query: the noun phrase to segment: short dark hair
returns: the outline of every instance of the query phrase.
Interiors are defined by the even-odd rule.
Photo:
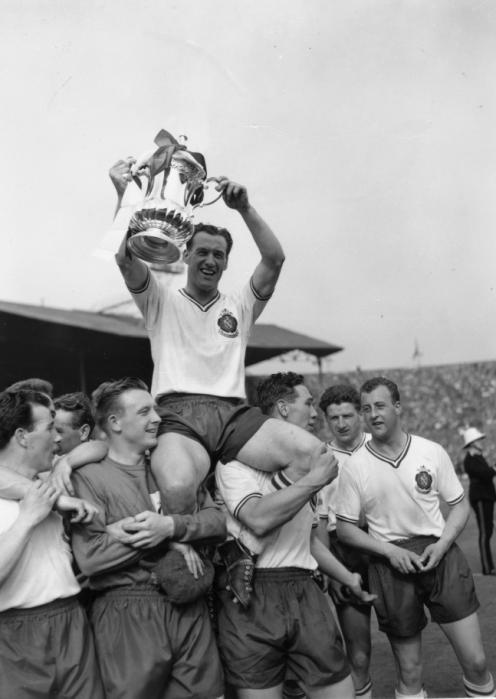
[[[33,419],[32,406],[37,404],[49,408],[51,407],[51,400],[46,393],[38,391],[20,389],[14,391],[6,390],[0,393],[0,449],[4,449],[10,441],[17,429],[21,428],[31,431],[33,428]]]
[[[71,413],[72,427],[76,430],[86,424],[90,427],[90,432],[93,430],[95,423],[91,404],[89,399],[83,392],[75,392],[65,394],[54,399],[54,405],[56,410],[60,409]]]
[[[4,390],[13,392],[21,390],[31,391],[43,393],[53,398],[53,391],[54,391],[52,383],[46,380],[38,378],[29,378],[18,381],[12,384]]]
[[[390,380],[385,377],[379,376],[365,381],[360,390],[360,394],[366,393],[370,393],[380,386],[384,386],[389,391],[391,398],[394,403],[400,402],[400,395],[399,390],[397,384]]]
[[[343,403],[351,403],[359,412],[360,408],[360,395],[354,387],[348,384],[337,384],[327,388],[321,396],[319,404],[320,409],[325,413],[330,404],[334,404],[339,405]]]
[[[282,372],[273,374],[258,384],[256,388],[257,398],[257,404],[261,409],[264,414],[270,414],[278,400],[283,399],[293,403],[296,397],[295,387],[304,383],[304,376],[292,372]]]
[[[120,410],[119,400],[121,395],[130,390],[143,390],[148,392],[149,389],[145,382],[138,378],[134,377],[125,377],[118,380],[104,382],[95,389],[92,394],[92,400],[95,413],[95,419],[98,426],[104,431],[106,431],[106,421],[110,415]]]
[[[192,248],[193,240],[197,234],[203,232],[209,235],[223,237],[226,242],[226,255],[228,258],[233,245],[233,240],[231,235],[227,229],[222,227],[218,227],[210,224],[205,224],[199,223],[194,226],[192,237],[186,242],[186,248],[189,252]]]

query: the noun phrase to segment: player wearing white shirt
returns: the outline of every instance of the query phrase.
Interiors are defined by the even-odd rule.
[[[65,539],[61,517],[52,511],[58,496],[57,490],[48,483],[36,479],[29,486],[20,503],[0,498],[0,696],[21,699],[43,699],[54,695],[71,699],[103,699],[103,692],[90,629],[84,612],[76,597],[80,589],[71,567],[71,552]],[[38,474],[49,469],[55,448],[54,411],[50,398],[38,391],[0,392],[0,459],[3,465],[14,473],[32,480]]]
[[[401,406],[398,386],[387,379],[380,377],[367,381],[360,390],[362,415],[373,438],[352,457],[340,477],[337,509],[338,535],[345,543],[369,551],[373,556],[369,571],[369,586],[379,596],[374,604],[381,629],[388,635],[398,670],[396,696],[425,697],[422,686],[421,631],[427,622],[423,605],[429,608],[432,620],[438,623],[453,647],[463,670],[464,689],[468,696],[491,696],[495,688],[493,679],[487,668],[476,611],[479,605],[475,593],[471,572],[462,553],[454,542],[465,525],[469,512],[468,505],[449,458],[440,445],[405,433],[401,425]],[[446,521],[440,511],[439,497],[451,505]],[[368,534],[357,526],[362,513],[369,528]]]
[[[330,580],[329,590],[333,598],[346,645],[346,651],[350,663],[356,696],[365,699],[370,699],[372,688],[370,673],[371,639],[370,628],[371,606],[358,604],[343,593],[340,585]],[[339,465],[339,472],[343,471],[352,455],[360,449],[371,436],[363,431],[360,413],[360,397],[358,391],[350,385],[338,384],[330,387],[324,391],[319,402],[333,439],[328,443],[336,457]],[[351,570],[360,574],[364,582],[368,587],[368,556],[338,541],[336,531],[336,502],[339,478],[339,474],[337,478],[321,490],[318,496],[319,537],[337,558]]]
[[[159,413],[162,419],[157,446],[152,455],[152,467],[167,511],[180,514],[194,511],[198,488],[218,459],[225,462],[236,459],[270,473],[297,462],[300,469],[308,469],[312,453],[319,446],[316,438],[293,427],[270,419],[245,403],[244,374],[244,355],[249,331],[272,295],[284,261],[284,253],[277,238],[249,201],[246,188],[225,178],[220,178],[217,188],[227,206],[239,212],[260,253],[260,259],[249,281],[240,292],[230,296],[221,295],[217,286],[227,266],[233,240],[226,229],[198,223],[183,255],[187,268],[186,286],[179,292],[167,292],[154,282],[147,265],[127,250],[127,235],[115,257],[125,281],[144,316],[151,340],[154,363],[153,387]],[[109,173],[118,193],[118,208],[132,174],[133,160],[117,162]]]
[[[253,584],[254,589],[249,608],[241,611],[219,583],[219,642],[228,682],[237,689],[239,698],[277,699],[283,695],[282,683],[288,672],[304,686],[306,695],[313,699],[353,696],[353,690],[336,625],[324,596],[311,577],[317,567],[347,585],[365,602],[372,598],[362,591],[359,574],[352,574],[334,558],[318,539],[312,527],[315,516],[309,501],[319,488],[318,482],[323,483],[335,476],[335,461],[322,445],[314,457],[314,467],[309,474],[303,476],[293,467],[273,475],[261,472],[237,461],[217,464],[216,475],[217,485],[228,512],[228,530],[237,537],[250,530],[261,542]],[[263,410],[277,419],[309,429],[316,418],[312,397],[303,382],[303,377],[290,373],[272,375],[258,387],[259,400]]]

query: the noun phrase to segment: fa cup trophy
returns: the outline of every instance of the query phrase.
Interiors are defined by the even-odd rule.
[[[135,207],[129,223],[129,236],[127,244],[133,254],[145,261],[157,265],[167,265],[176,262],[193,232],[193,216],[196,208],[212,204],[220,198],[221,192],[210,201],[204,202],[205,193],[211,182],[217,182],[216,178],[208,178],[205,160],[202,154],[187,150],[185,143],[178,141],[165,130],[160,130],[154,141],[157,148],[141,157],[132,169],[133,180],[141,190],[142,199]]]

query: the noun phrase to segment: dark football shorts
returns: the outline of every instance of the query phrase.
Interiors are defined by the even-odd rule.
[[[86,615],[76,598],[70,597],[32,608],[12,609],[0,613],[0,697],[16,699],[44,699],[54,696],[70,699],[104,699],[104,694],[91,631]]]
[[[352,572],[357,573],[361,576],[363,589],[368,589],[368,569],[370,561],[370,556],[362,551],[353,547],[348,546],[338,539],[336,531],[329,532],[330,551],[340,562]],[[342,603],[334,603],[338,606],[351,606],[366,615],[370,617],[371,610],[371,606],[367,604],[360,604],[352,599],[348,602]]]
[[[176,605],[170,602],[158,591],[145,587],[137,586],[131,589],[127,588],[115,589],[97,597],[93,604],[90,618],[94,630],[95,642],[107,699],[184,699],[194,697],[198,699],[213,699],[223,694],[223,674],[206,603],[204,599],[183,605]]]
[[[472,573],[462,552],[456,544],[452,545],[435,569],[424,573],[403,574],[393,569],[389,563],[383,559],[372,558],[369,570],[369,591],[378,595],[374,603],[380,629],[389,635],[407,638],[414,636],[424,628],[428,622],[423,605],[429,609],[432,621],[441,624],[454,622],[466,618],[479,608],[479,602],[476,596]],[[437,541],[437,537],[429,536],[418,536],[410,539],[390,542],[396,545],[421,554],[428,545]]]
[[[309,688],[325,687],[340,682],[350,673],[341,638],[327,598],[313,579],[311,571],[295,568],[275,568],[271,569],[256,569],[250,606],[246,610],[233,602],[231,594],[220,584],[216,588],[219,603],[218,616],[218,634],[219,648],[228,684],[236,688],[267,689],[282,683],[287,674],[301,682]]]
[[[260,409],[251,406],[239,399],[223,398],[207,395],[185,394],[159,394],[156,400],[156,409],[161,419],[158,436],[170,432],[181,434],[202,444],[209,454],[214,467],[219,460],[225,463],[235,459],[241,449],[269,417],[263,414]]]

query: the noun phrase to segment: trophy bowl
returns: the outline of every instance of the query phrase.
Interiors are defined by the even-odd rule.
[[[127,244],[131,252],[144,261],[155,264],[170,264],[176,262],[181,256],[182,252],[194,229],[193,216],[196,208],[214,203],[221,195],[206,203],[204,199],[205,191],[216,178],[207,178],[205,159],[202,154],[190,152],[167,132],[161,131],[154,141],[160,147],[150,155],[140,158],[133,169],[133,179],[144,193],[143,201],[136,207],[129,223],[129,236]]]

